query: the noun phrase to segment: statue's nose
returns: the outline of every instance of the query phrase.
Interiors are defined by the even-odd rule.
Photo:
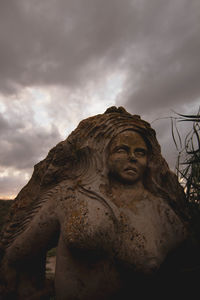
[[[137,161],[137,159],[134,152],[130,152],[129,155],[129,159],[132,161]]]

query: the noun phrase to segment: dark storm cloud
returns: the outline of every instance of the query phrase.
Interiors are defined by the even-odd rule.
[[[140,40],[136,41],[134,50],[129,52],[128,63],[131,62],[128,79],[121,98],[126,99],[128,108],[135,109],[140,113],[144,113],[158,110],[163,110],[166,106],[167,108],[180,107],[184,104],[191,104],[200,100],[200,86],[199,82],[200,72],[200,61],[199,57],[200,49],[200,39],[198,38],[200,30],[200,1],[149,1],[149,8],[155,8],[148,11],[147,6],[143,7],[144,11],[143,17],[145,21],[145,27],[142,27],[140,32],[141,36]],[[154,6],[155,2],[160,3],[159,7]]]
[[[200,1],[172,0],[167,1],[159,0],[134,0],[100,0],[67,0],[49,1],[30,0],[7,1],[3,0],[1,4],[0,17],[0,47],[1,51],[0,60],[0,87],[2,92],[12,92],[21,86],[48,84],[74,86],[81,86],[88,80],[94,80],[102,76],[110,70],[124,69],[127,75],[127,79],[122,96],[118,101],[119,104],[126,102],[127,107],[132,109],[133,107],[139,111],[152,109],[152,104],[161,109],[165,106],[172,106],[175,102],[181,104],[194,101],[199,97],[200,91],[199,79],[200,71],[200,62],[199,58],[200,48],[199,34],[200,30]]]
[[[145,119],[150,122],[158,118],[169,117],[173,110],[183,113],[196,113],[200,100],[200,86],[199,82],[200,70],[200,41],[199,37],[200,27],[200,0],[194,0],[60,0],[2,0],[0,4],[0,94],[7,100],[3,102],[6,109],[0,117],[0,136],[1,140],[0,155],[0,167],[10,167],[23,171],[29,170],[37,162],[47,154],[48,150],[58,142],[61,138],[58,130],[59,126],[64,127],[66,118],[69,124],[78,119],[77,114],[85,117],[89,100],[85,101],[80,100],[87,97],[87,87],[91,82],[95,93],[95,87],[112,73],[122,73],[125,79],[122,91],[117,97],[116,104],[125,106],[132,113],[139,114]],[[57,90],[49,101],[44,106],[50,122],[47,130],[44,125],[39,126],[34,117],[31,101],[34,99],[16,98],[27,87],[39,87]],[[175,155],[172,149],[173,142],[171,137],[170,120],[162,120],[151,124],[157,131],[163,151],[172,167]],[[11,178],[7,177],[2,179],[5,184],[3,191]],[[11,186],[16,184],[17,180],[13,179]],[[188,132],[185,124],[183,132]]]
[[[1,7],[0,46],[1,44],[1,69],[0,74],[2,91],[12,92],[18,85],[65,84],[71,85],[83,83],[88,77],[98,76],[99,72],[103,72],[109,60],[109,68],[113,66],[121,56],[127,39],[126,32],[126,28],[129,29],[132,24],[131,17],[130,2],[126,0],[122,4],[120,0],[110,1],[95,1],[91,0],[77,1],[72,0],[64,1],[60,0],[56,1],[4,1]]]

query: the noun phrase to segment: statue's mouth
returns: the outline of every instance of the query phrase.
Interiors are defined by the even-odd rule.
[[[131,174],[136,174],[137,173],[137,169],[133,167],[128,167],[124,169],[125,171]]]

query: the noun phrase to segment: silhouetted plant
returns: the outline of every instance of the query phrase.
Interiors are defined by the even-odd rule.
[[[184,188],[188,202],[192,205],[195,205],[200,210],[200,111],[195,115],[189,115],[177,114],[179,118],[171,118],[172,124],[172,134],[176,147],[179,152],[176,169],[177,169],[177,174],[180,181]],[[183,143],[181,136],[177,127],[177,122],[192,122],[192,128],[184,138]]]

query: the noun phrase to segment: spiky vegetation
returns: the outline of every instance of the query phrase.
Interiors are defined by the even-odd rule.
[[[176,146],[179,153],[177,163],[177,174],[181,183],[183,184],[186,195],[188,202],[195,205],[200,210],[200,111],[195,115],[186,115],[178,114],[179,117],[175,119],[172,119],[172,135]],[[183,142],[176,125],[177,122],[192,122],[192,128],[185,137]],[[175,137],[175,130],[176,130],[178,141]]]

